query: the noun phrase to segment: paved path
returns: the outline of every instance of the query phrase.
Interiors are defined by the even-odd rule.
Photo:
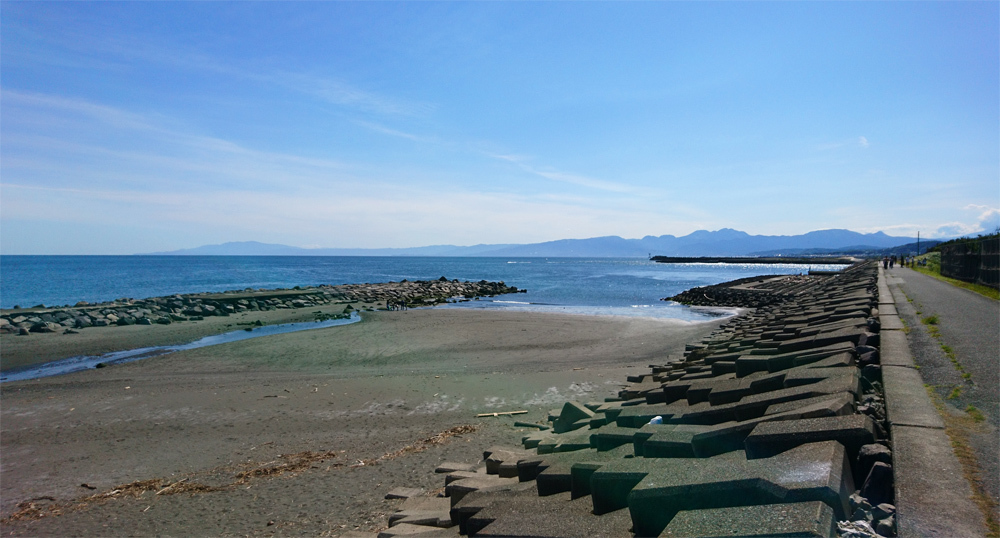
[[[959,412],[972,404],[987,417],[981,432],[972,440],[982,472],[986,493],[1000,503],[1000,438],[997,427],[1000,423],[1000,302],[957,287],[906,268],[884,271],[895,296],[900,316],[911,329],[907,340],[925,383],[935,386],[942,398],[947,398],[955,386],[961,387],[961,395],[956,398],[944,400]],[[971,374],[971,384],[965,380],[941,348],[941,343],[951,347],[964,371]],[[933,338],[919,320],[937,314],[940,341]],[[904,294],[895,293],[897,286]]]

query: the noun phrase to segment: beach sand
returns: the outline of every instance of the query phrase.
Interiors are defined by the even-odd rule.
[[[387,518],[402,501],[383,499],[395,487],[422,487],[432,494],[444,486],[444,478],[432,471],[443,461],[476,463],[491,445],[519,446],[520,437],[533,429],[513,426],[515,421],[544,423],[549,411],[569,400],[596,401],[615,395],[629,374],[648,372],[648,365],[664,362],[716,328],[721,320],[696,324],[643,318],[621,318],[465,309],[424,309],[407,311],[365,313],[362,323],[247,340],[62,376],[0,385],[0,473],[2,534],[16,536],[115,535],[241,536],[276,535],[338,536],[353,530],[374,531],[387,527]],[[476,413],[528,410],[516,417],[476,418]],[[33,336],[34,353],[55,353]],[[89,349],[115,346],[94,341]]]

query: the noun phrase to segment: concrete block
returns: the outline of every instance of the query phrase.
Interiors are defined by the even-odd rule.
[[[493,491],[509,489],[518,484],[517,478],[502,478],[492,475],[479,475],[481,476],[465,478],[451,482],[445,486],[445,495],[451,498],[452,507],[467,494],[473,491]]]
[[[787,371],[784,381],[784,387],[787,388],[817,383],[833,377],[854,374],[851,370],[844,368],[818,368],[798,367]]]
[[[838,376],[816,383],[783,389],[744,397],[737,405],[736,414],[738,420],[745,420],[762,416],[766,413],[768,407],[776,404],[826,395],[849,392],[855,395],[860,394],[860,375],[856,369],[850,369],[850,375]]]
[[[521,438],[522,446],[526,449],[532,449],[537,448],[539,444],[551,438],[552,433],[548,431],[539,431],[526,435]]]
[[[552,464],[543,470],[536,476],[535,480],[539,496],[546,496],[570,491],[572,486],[571,468],[573,464],[559,461]]]
[[[423,511],[427,512],[448,511],[450,508],[450,500],[445,497],[416,496],[405,499],[399,507],[401,511]]]
[[[385,499],[403,499],[411,497],[415,497],[423,494],[425,490],[418,488],[397,487],[393,489],[385,495]]]
[[[881,324],[881,331],[903,330],[905,327],[898,315],[890,315],[880,314],[879,320]]]
[[[714,426],[694,425],[679,425],[675,428],[656,433],[644,441],[641,446],[641,453],[643,458],[688,458],[701,457],[700,453],[696,455],[693,441],[696,435],[712,430]]]
[[[656,465],[642,458],[634,458],[611,462],[592,473],[590,487],[593,509],[594,513],[600,515],[628,507],[628,496],[632,489],[656,467],[671,469],[679,468],[698,459],[676,459],[656,460]]]
[[[915,364],[910,352],[906,334],[901,331],[884,330],[880,333],[881,339],[881,344],[879,352],[880,363],[883,367],[888,366],[896,366],[913,368]]]
[[[856,411],[855,396],[849,392],[839,394],[825,395],[782,403],[769,406],[764,416],[782,414],[797,410],[800,415],[795,418],[817,418],[825,416],[835,416],[852,414]]]
[[[605,451],[619,447],[623,445],[631,445],[633,442],[633,438],[638,429],[634,428],[627,428],[614,425],[606,425],[590,433],[591,446],[599,451]]]
[[[940,429],[944,429],[944,423],[930,399],[923,384],[922,378],[917,370],[911,368],[895,366],[883,366],[882,373],[887,419],[891,426],[911,426]]]
[[[446,505],[444,509],[435,511],[407,510],[399,511],[390,515],[388,520],[390,528],[401,524],[408,524],[447,528],[454,526],[450,518],[450,506]]]
[[[589,426],[590,419],[594,417],[595,413],[579,402],[571,401],[564,403],[558,418],[552,426],[556,433],[560,433],[580,428],[580,427]]]
[[[453,503],[450,512],[452,522],[456,524],[462,535],[470,535],[467,525],[468,520],[474,515],[493,502],[502,502],[525,497],[538,498],[534,483],[527,482],[506,489],[496,490],[470,491],[458,501]]]
[[[491,476],[484,473],[473,471],[456,471],[447,474],[445,478],[445,483],[446,485],[458,480],[461,480],[467,478],[478,478],[484,476]]]
[[[891,429],[893,444],[893,466],[894,470],[896,518],[899,536],[922,536],[981,537],[987,534],[982,515],[972,500],[972,490],[964,476],[961,465],[955,456],[948,437],[943,430],[918,427],[894,425]]]
[[[848,342],[854,345],[859,345],[864,342],[865,335],[865,331],[857,328],[844,328],[831,331],[820,331],[813,335],[798,338],[786,341],[781,343],[778,348],[778,353],[786,353],[822,347],[844,342]]]
[[[443,462],[435,469],[435,473],[448,473],[456,471],[475,471],[477,464],[450,462]]]
[[[638,428],[646,424],[655,416],[662,416],[665,422],[676,413],[685,411],[688,406],[682,406],[670,404],[654,404],[650,405],[645,404],[639,405],[623,407],[620,413],[616,419],[616,425],[621,427]]]
[[[757,425],[745,441],[748,459],[766,458],[805,444],[826,441],[838,441],[846,448],[849,461],[855,461],[862,445],[875,442],[874,425],[871,418],[866,415],[854,414],[841,416],[785,421],[769,421]]]
[[[591,448],[591,430],[579,431],[570,432],[556,436],[556,443],[551,452],[557,453],[564,452],[570,452],[587,449]]]
[[[837,522],[829,505],[819,501],[704,509],[679,512],[670,522],[660,535],[661,537],[680,538],[732,537],[759,538],[783,536],[832,538],[836,536]]]
[[[585,536],[620,537],[629,536],[630,519],[627,510],[597,516],[592,513],[589,499],[573,499],[567,493],[542,498],[517,497],[489,504],[469,519],[467,529],[477,537]]]
[[[422,538],[439,538],[457,536],[456,532],[452,530],[442,529],[438,527],[404,523],[389,528],[378,533],[378,538],[392,538],[404,536],[416,536]]]
[[[532,452],[520,449],[491,448],[487,452],[483,452],[487,471],[488,474],[499,474],[501,465],[505,462],[512,463],[516,467],[517,460],[536,455]]]
[[[658,536],[679,511],[798,502],[819,501],[831,507],[837,519],[846,518],[848,509],[846,501],[854,486],[843,445],[834,441],[803,445],[771,458],[746,461],[738,451],[720,457],[680,460],[659,460],[666,462],[683,462],[683,465],[670,465],[653,469],[640,479],[625,497],[633,521],[633,531],[640,536]],[[593,498],[597,501],[597,488],[595,483]],[[626,486],[628,482],[623,480],[618,487]],[[595,473],[594,478],[601,474],[603,470]]]

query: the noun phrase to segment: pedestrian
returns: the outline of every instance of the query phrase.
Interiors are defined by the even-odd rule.
[[[882,261],[883,267],[884,269],[888,269],[888,265],[889,261],[888,256],[884,256]]]

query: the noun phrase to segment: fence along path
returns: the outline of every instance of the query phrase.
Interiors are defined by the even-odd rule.
[[[993,236],[977,239],[964,240],[941,247],[941,274],[947,277],[1000,289],[1000,235]]]

